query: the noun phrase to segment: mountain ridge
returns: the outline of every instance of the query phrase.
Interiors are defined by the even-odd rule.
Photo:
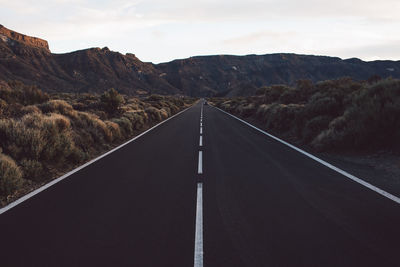
[[[301,79],[308,79],[314,82],[330,79],[335,79],[347,76],[357,80],[365,80],[374,75],[389,77],[400,78],[400,61],[381,60],[377,61],[363,61],[357,58],[343,59],[336,57],[304,55],[285,53],[258,55],[253,54],[244,56],[224,55],[196,56],[184,59],[177,59],[169,62],[156,64],[149,62],[143,62],[131,53],[123,54],[112,51],[106,47],[102,48],[90,48],[59,54],[51,53],[47,41],[15,32],[0,25],[0,80],[20,80],[27,84],[36,85],[50,92],[88,92],[101,93],[113,86],[124,94],[134,95],[146,93],[168,94],[196,96],[207,96],[220,95],[229,96],[253,94],[258,87],[274,84],[292,84]]]

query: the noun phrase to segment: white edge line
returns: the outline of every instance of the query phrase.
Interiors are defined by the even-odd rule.
[[[203,172],[202,155],[202,151],[199,151],[198,167],[198,174],[202,174]]]
[[[68,177],[84,168],[97,161],[108,155],[125,146],[135,140],[154,129],[164,123],[194,106],[193,105],[189,107],[170,117],[159,123],[147,130],[131,139],[115,148],[82,165],[63,175],[38,188],[35,190],[10,203],[6,206],[0,209],[0,214],[1,214],[16,206],[32,197],[41,192],[52,186]]]
[[[240,121],[251,127],[283,144],[284,144],[297,151],[310,158],[331,169],[364,186],[377,193],[399,204],[400,204],[400,198],[381,189],[355,176],[317,157],[301,149],[270,134],[262,130],[243,120],[219,108],[215,107],[215,108]]]
[[[203,247],[203,208],[202,201],[203,203],[202,190],[202,183],[198,183],[197,186],[197,191],[196,212],[196,217],[195,236],[195,240],[194,261],[194,267],[203,267],[203,254],[204,256]]]

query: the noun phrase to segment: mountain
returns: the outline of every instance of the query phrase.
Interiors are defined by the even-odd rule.
[[[28,84],[35,84],[47,91],[82,92],[102,92],[112,87],[117,88],[120,92],[132,95],[142,91],[163,94],[180,94],[179,90],[172,86],[164,79],[160,77],[160,71],[151,63],[145,63],[141,61],[133,54],[123,54],[111,51],[107,48],[93,48],[62,54],[51,54],[47,42],[41,39],[24,35],[10,30],[0,25],[0,79],[7,80],[20,80]]]
[[[91,48],[63,54],[54,54],[50,52],[47,41],[35,37],[31,37],[9,30],[0,24],[0,80],[20,80],[28,84],[35,84],[48,92],[95,92],[100,93],[112,87],[123,93],[133,95],[145,92],[163,94],[181,94],[193,96],[201,96],[222,95],[229,96],[253,94],[256,89],[261,86],[275,84],[293,84],[300,79],[309,79],[315,82],[323,80],[339,78],[345,76],[351,77],[357,80],[364,80],[374,75],[389,77],[400,78],[400,61],[376,61],[366,62],[355,58],[343,60],[335,57],[289,54],[273,54],[240,56],[224,55],[193,57],[160,64],[153,64],[140,61],[134,54],[123,54],[111,51],[107,48]]]
[[[177,60],[167,63],[157,65],[157,68],[166,73],[165,77],[171,85],[190,95],[210,95],[218,93],[224,95],[230,96],[239,95],[250,95],[259,87],[264,85],[279,84],[288,84],[293,85],[297,80],[304,79],[308,79],[314,82],[348,76],[358,80],[365,80],[374,75],[378,75],[382,77],[393,77],[400,78],[400,61],[378,61],[366,62],[355,58],[345,60],[335,57],[288,54],[270,54],[266,55],[231,56],[227,55],[194,57],[187,59]]]

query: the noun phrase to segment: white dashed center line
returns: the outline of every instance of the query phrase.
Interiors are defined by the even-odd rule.
[[[195,242],[194,263],[194,267],[203,267],[203,253],[204,255],[203,248],[203,212],[202,201],[203,203],[202,196],[202,190],[203,186],[202,183],[197,183],[197,194],[196,213],[196,217],[195,238]]]
[[[196,214],[195,237],[194,262],[194,267],[203,267],[203,257],[204,253],[203,248],[203,194],[202,196],[203,188],[203,183],[198,181],[197,186],[197,191]],[[200,132],[199,147],[203,147],[203,103],[201,107],[200,126]],[[203,153],[200,149],[198,159],[198,174],[201,175],[203,174]]]
[[[198,167],[198,174],[202,174],[203,172],[203,167],[202,156],[202,154],[203,156],[202,151],[199,151]]]

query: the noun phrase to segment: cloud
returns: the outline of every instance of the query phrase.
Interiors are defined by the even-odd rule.
[[[256,32],[236,37],[223,40],[221,44],[234,47],[241,46],[246,46],[251,45],[258,42],[270,42],[272,41],[277,42],[288,41],[288,39],[292,38],[298,33],[294,32],[287,32],[267,31],[259,31],[261,32]]]
[[[244,1],[240,0],[227,0],[211,1],[205,0],[189,1],[173,0],[169,1],[161,0],[147,0],[139,3],[138,5],[147,15],[167,19],[183,21],[210,21],[233,20],[256,20],[268,18],[300,18],[321,17],[325,18],[332,17],[351,17],[368,18],[400,20],[398,13],[400,9],[400,2],[396,0],[371,1],[359,0],[347,1],[349,0],[338,0],[334,1],[328,0],[251,0]]]
[[[395,59],[400,60],[400,49],[399,51],[400,44],[400,40],[396,40],[392,41],[358,46],[338,49],[334,49],[325,51],[326,54],[330,54],[339,55],[343,58],[349,58],[356,57],[361,58],[365,60],[378,60]]]

